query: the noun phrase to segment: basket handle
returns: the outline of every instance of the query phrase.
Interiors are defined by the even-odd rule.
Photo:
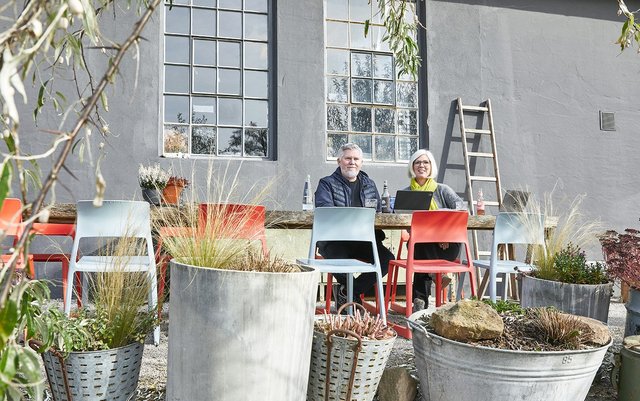
[[[341,329],[333,329],[326,334],[327,358],[325,380],[325,401],[329,401],[329,391],[331,376],[331,359],[333,343],[331,338],[335,335],[339,333],[354,337],[357,341],[353,348],[354,355],[352,363],[351,373],[345,401],[351,401],[351,397],[357,364],[358,355],[362,348],[362,340],[361,336],[351,330]],[[349,304],[344,304],[341,308],[345,308],[343,307]],[[337,389],[338,393],[339,389]]]
[[[361,309],[362,309],[363,313],[366,313],[367,311],[364,306],[359,303],[355,302],[348,302],[344,304],[338,309],[337,314],[340,315],[342,311],[346,308],[351,306],[358,307]]]
[[[413,321],[405,317],[404,318],[404,319],[408,326],[414,330],[420,331],[421,332],[428,338],[430,337],[427,330],[426,331],[425,327],[420,324]]]
[[[69,386],[68,379],[68,375],[67,371],[64,357],[59,351],[52,347],[45,351],[51,352],[59,361],[61,367],[67,400],[68,401],[73,401],[73,396]],[[40,340],[30,339],[28,342],[29,346],[36,352],[41,353],[43,344]],[[51,382],[48,371],[47,372],[47,378],[51,384]]]

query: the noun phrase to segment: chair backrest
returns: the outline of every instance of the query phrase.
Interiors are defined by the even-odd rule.
[[[409,242],[409,247],[412,248],[414,244],[419,243],[434,242],[438,243],[442,242],[463,243],[467,243],[467,232],[468,212],[465,210],[436,210],[434,211],[417,211],[412,214],[411,231]]]
[[[545,245],[544,228],[544,215],[532,213],[502,212],[497,215],[494,231],[493,246],[495,248],[500,244],[520,244]]]
[[[148,202],[140,201],[104,200],[102,207],[95,207],[92,201],[77,201],[76,243],[80,238],[93,237],[120,237],[124,236],[140,238],[151,238],[151,231],[150,206]]]
[[[233,230],[233,239],[242,239],[255,240],[265,238],[265,207],[260,205],[234,204],[215,204],[203,203],[199,205],[199,218],[198,225],[201,230],[206,227],[206,222],[208,218],[221,216],[229,222],[238,226]]]
[[[22,219],[22,203],[20,199],[14,198],[5,198],[5,199],[0,208],[0,228],[4,233],[4,235],[16,236],[20,234]]]
[[[310,248],[309,253],[309,258],[314,258],[317,242],[322,241],[361,241],[372,242],[374,248],[376,243],[374,227],[376,210],[372,208],[352,207],[319,207],[314,210],[314,215]],[[373,253],[377,258],[377,252]]]

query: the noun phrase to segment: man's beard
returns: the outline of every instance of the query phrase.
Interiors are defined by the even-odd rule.
[[[343,176],[348,179],[353,179],[357,177],[358,173],[356,170],[348,169],[343,169],[342,172]]]

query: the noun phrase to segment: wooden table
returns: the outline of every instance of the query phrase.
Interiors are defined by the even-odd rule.
[[[267,211],[265,225],[269,228],[294,229],[311,229],[313,221],[313,211]],[[375,227],[381,229],[405,229],[410,227],[411,223],[411,214],[390,214],[376,213]],[[51,209],[49,222],[54,223],[74,223],[76,216],[76,204],[67,203],[65,204],[54,204]],[[484,215],[482,216],[469,216],[468,225],[468,229],[485,230],[493,230],[495,223],[495,216],[491,215]],[[152,207],[152,219],[161,219],[165,213],[170,213],[176,210],[175,207],[169,206],[165,207]],[[547,216],[545,225],[548,230],[554,228],[557,224],[557,218]]]

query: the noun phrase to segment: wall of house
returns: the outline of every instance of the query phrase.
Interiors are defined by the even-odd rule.
[[[428,118],[429,142],[441,167],[440,179],[462,193],[465,186],[455,100],[459,95],[466,104],[477,104],[488,97],[492,100],[503,188],[528,188],[538,194],[550,191],[557,182],[568,197],[586,192],[585,209],[592,217],[602,217],[607,227],[619,229],[638,224],[640,197],[638,175],[634,173],[639,160],[638,109],[633,96],[639,89],[640,56],[631,51],[621,54],[614,44],[621,26],[615,3],[587,0],[576,3],[547,0],[532,2],[427,0],[426,5],[427,22]],[[273,178],[267,203],[272,208],[299,209],[304,178],[310,173],[314,182],[333,171],[337,163],[325,160],[324,51],[323,3],[316,0],[277,0],[276,56],[277,64],[276,83],[277,92],[276,161],[201,160],[160,158],[162,61],[162,18],[159,12],[146,29],[137,59],[129,56],[121,68],[116,85],[108,90],[110,101],[109,113],[102,112],[112,134],[105,142],[106,156],[100,166],[107,183],[106,198],[140,198],[137,180],[137,163],[159,162],[188,177],[197,172],[197,188],[203,188],[207,170],[211,165],[220,174],[228,167],[232,173],[241,165],[237,194],[245,194],[252,186]],[[63,185],[56,188],[56,202],[93,198],[99,132],[95,128],[90,140],[94,164],[85,156],[83,162],[73,156],[66,165],[76,178],[63,172]],[[32,104],[23,108],[23,126],[32,136],[24,143],[32,150],[42,149],[43,138],[49,139],[42,129],[57,129],[62,118],[47,104],[37,126],[31,122]],[[407,185],[405,165],[365,164],[364,168],[379,184],[388,179],[392,191]],[[103,30],[115,38],[123,37],[135,15],[118,11],[118,21],[110,21]],[[598,127],[598,110],[616,112],[616,132],[602,132]],[[104,63],[104,56],[95,50],[88,50],[88,63]],[[72,92],[69,83],[62,83],[61,90]],[[36,99],[37,90],[31,91],[31,100]]]

